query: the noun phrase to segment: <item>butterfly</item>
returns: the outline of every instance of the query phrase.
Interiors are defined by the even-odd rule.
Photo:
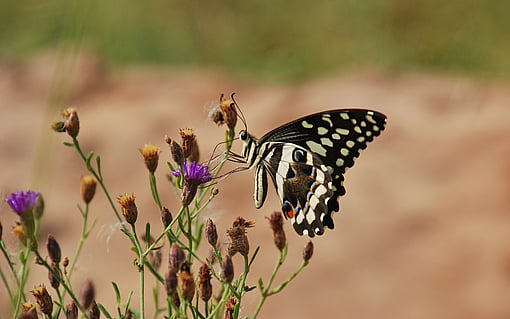
[[[369,109],[338,109],[313,114],[300,118],[276,128],[257,139],[245,129],[240,131],[239,138],[244,144],[239,158],[246,164],[246,169],[255,169],[254,203],[257,209],[262,207],[266,198],[268,187],[268,174],[273,183],[281,203],[284,216],[290,219],[296,232],[300,235],[307,234],[310,238],[324,233],[325,228],[334,229],[332,214],[340,210],[338,198],[346,193],[343,184],[345,171],[354,165],[354,161],[370,142],[384,130],[387,117],[383,114]]]

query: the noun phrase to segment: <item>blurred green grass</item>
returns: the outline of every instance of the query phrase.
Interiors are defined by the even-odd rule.
[[[125,65],[145,63],[154,64],[210,66],[257,77],[267,77],[281,79],[296,79],[348,68],[373,66],[396,70],[421,70],[460,73],[486,77],[510,77],[510,0],[452,0],[446,1],[368,0],[310,1],[300,0],[244,1],[222,0],[217,1],[139,0],[112,1],[86,0],[0,0],[0,56],[28,57],[42,49],[66,46],[91,49],[112,66],[121,67]]]

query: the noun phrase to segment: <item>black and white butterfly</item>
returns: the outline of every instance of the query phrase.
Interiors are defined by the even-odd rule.
[[[266,198],[268,185],[267,174],[272,180],[282,205],[282,210],[285,216],[290,219],[296,232],[300,235],[305,234],[312,237],[323,234],[325,227],[333,229],[332,213],[340,210],[338,198],[346,193],[343,185],[345,169],[352,167],[361,150],[385,129],[386,116],[376,111],[364,109],[339,109],[312,114],[283,125],[269,132],[258,140],[245,129],[240,132],[239,137],[243,144],[242,154],[235,156],[247,165],[246,169],[255,169],[255,180],[254,199],[256,208],[261,208]]]

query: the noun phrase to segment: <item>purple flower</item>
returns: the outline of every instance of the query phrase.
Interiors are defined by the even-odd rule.
[[[20,191],[13,193],[9,196],[5,198],[5,200],[16,214],[20,216],[26,212],[31,210],[35,205],[40,194],[39,192],[35,191],[30,191],[23,192],[25,191]]]
[[[183,162],[182,166],[182,170],[184,174],[184,177],[187,182],[191,184],[198,185],[208,182],[212,180],[212,176],[209,172],[208,166],[199,163],[193,162]],[[181,177],[181,171],[177,170],[172,171],[172,175],[177,177]]]

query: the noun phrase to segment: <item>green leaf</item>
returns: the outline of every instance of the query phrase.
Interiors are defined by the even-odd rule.
[[[73,147],[76,145],[74,143],[68,142],[63,142],[64,145],[69,147]]]
[[[102,304],[97,304],[100,310],[105,316],[105,317],[109,319],[113,319],[113,318],[110,314]]]
[[[98,176],[99,175],[101,179],[103,179],[101,167],[101,159],[99,155],[96,158],[96,163],[98,172]]]
[[[114,282],[112,282],[113,287],[114,289],[116,301],[117,308],[119,309],[119,316],[120,314],[120,310],[121,296],[120,291],[118,285]]]

